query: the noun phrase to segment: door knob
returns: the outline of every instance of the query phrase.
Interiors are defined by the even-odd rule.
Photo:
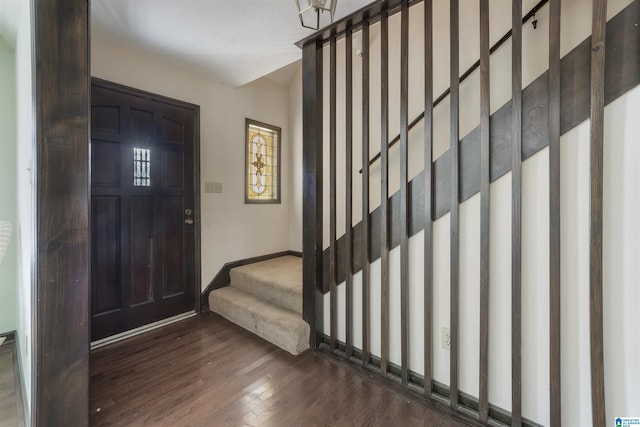
[[[185,221],[186,224],[192,225],[194,223],[193,219],[189,218],[188,217]]]

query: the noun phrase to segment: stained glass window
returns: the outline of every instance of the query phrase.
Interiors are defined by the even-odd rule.
[[[246,152],[245,175],[246,179],[245,190],[245,203],[280,203],[280,142],[281,128],[246,119]]]
[[[134,148],[133,150],[134,160],[133,164],[134,170],[134,186],[151,186],[150,169],[151,165],[150,150],[142,148]]]

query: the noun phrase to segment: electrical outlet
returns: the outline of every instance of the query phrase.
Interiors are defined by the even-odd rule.
[[[219,182],[205,182],[205,193],[222,193],[223,191],[223,183]]]
[[[441,347],[446,350],[450,350],[451,338],[450,333],[450,329],[442,326],[441,331]]]

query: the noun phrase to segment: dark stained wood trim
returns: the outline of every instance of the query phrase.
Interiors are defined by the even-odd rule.
[[[374,229],[379,230],[380,235],[381,281],[381,370],[383,375],[387,375],[389,358],[389,257],[391,220],[388,185],[388,177],[389,167],[388,150],[389,120],[388,102],[389,98],[389,89],[388,46],[389,42],[388,33],[388,16],[384,13],[381,18],[381,147],[381,205],[378,209],[380,213],[380,220],[378,226]]]
[[[512,5],[512,116],[511,128],[512,134],[511,157],[512,181],[512,260],[512,323],[511,327],[512,381],[512,426],[517,427],[522,426],[522,386],[521,382],[522,374],[521,349],[522,335],[521,312],[522,238],[522,119],[522,25],[520,19],[522,12],[522,0],[513,0]]]
[[[424,67],[425,91],[424,100],[425,104],[424,147],[424,253],[423,261],[424,269],[424,370],[424,391],[428,396],[432,391],[432,345],[433,323],[433,287],[432,283],[433,273],[432,253],[433,249],[432,234],[432,205],[433,201],[432,186],[433,146],[433,36],[433,0],[424,0],[424,54],[425,62]]]
[[[362,222],[363,226],[362,241],[362,302],[362,338],[363,342],[362,355],[362,362],[365,367],[369,363],[370,349],[369,351],[370,311],[370,265],[369,261],[370,245],[369,208],[370,204],[369,199],[370,186],[369,182],[370,178],[368,161],[369,157],[370,138],[369,73],[369,24],[365,22],[362,29],[362,166],[363,170],[362,181]]]
[[[591,67],[590,144],[591,193],[590,202],[590,331],[591,397],[593,425],[606,425],[604,354],[603,307],[603,173],[604,169],[603,161],[605,78],[606,24],[607,0],[593,0],[591,59]]]
[[[303,48],[302,72],[303,76],[303,235],[303,318],[310,326],[310,348],[315,349],[322,339],[323,327],[322,291],[323,275],[323,252],[322,248],[323,230],[323,123],[323,81],[322,48],[321,43],[310,43]]]
[[[400,157],[400,265],[401,309],[401,382],[406,385],[408,381],[409,337],[409,319],[408,315],[409,299],[409,253],[408,208],[409,204],[408,191],[408,96],[409,74],[408,70],[409,42],[409,18],[408,1],[403,1],[401,6],[400,67],[400,126],[401,132]]]
[[[230,283],[230,270],[234,268],[271,259],[284,256],[293,256],[302,257],[302,253],[294,251],[288,250],[259,256],[242,259],[228,262],[224,264],[205,289],[201,294],[200,298],[201,304],[201,311],[208,311],[208,296],[213,290],[228,286]]]
[[[450,404],[452,408],[456,408],[458,404],[458,366],[459,330],[459,203],[459,96],[459,0],[451,0],[450,5],[450,105],[450,155],[449,162],[450,242],[450,335],[451,339],[450,348]]]
[[[201,145],[200,120],[200,106],[195,106],[194,111],[194,163],[193,172],[194,204],[193,209],[197,219],[194,224],[194,246],[194,258],[195,304],[194,311],[198,314],[202,308],[201,292],[202,288],[202,272],[201,267],[202,263],[201,250],[202,221],[201,198],[201,157],[200,149]]]
[[[548,89],[549,177],[549,224],[549,246],[550,325],[550,426],[555,427],[561,425],[561,217],[560,213],[561,207],[560,143],[561,127],[560,123],[561,73],[560,52],[561,0],[550,0],[549,19],[549,54]]]
[[[345,86],[346,106],[345,111],[346,117],[345,132],[346,159],[345,182],[345,227],[348,238],[345,256],[345,262],[347,267],[346,282],[346,340],[345,357],[350,358],[353,352],[353,250],[353,234],[352,230],[353,206],[353,181],[352,177],[353,165],[353,94],[352,86],[353,78],[353,62],[352,31],[347,29],[345,44]]]
[[[89,107],[90,103],[88,3],[81,0],[33,0],[32,28],[34,56],[35,148],[34,186],[35,190],[35,284],[33,310],[33,356],[35,360],[32,376],[35,382],[31,402],[33,425],[86,426],[89,420],[88,384],[89,380],[89,285],[90,263],[89,192]]]
[[[480,143],[481,149],[480,200],[480,290],[479,355],[479,417],[482,422],[487,422],[489,414],[488,382],[489,368],[489,326],[490,246],[490,98],[489,8],[489,0],[480,0],[480,116]]]
[[[635,0],[607,23],[607,45],[605,65],[605,106],[640,84],[640,39],[638,35],[637,18],[640,14],[640,0]],[[561,133],[565,133],[589,117],[591,40],[587,38],[562,59]],[[548,73],[543,73],[522,92],[522,160],[527,160],[548,145]],[[490,128],[491,136],[491,182],[495,181],[511,170],[511,136],[512,132],[511,101],[509,101],[491,116]],[[462,166],[460,170],[460,202],[465,201],[479,192],[480,155],[479,130],[478,126],[460,141],[460,157]],[[433,219],[438,219],[449,212],[450,159],[448,150],[433,162]],[[409,222],[409,231],[412,236],[424,228],[424,176],[421,172],[409,184],[411,207]],[[388,230],[389,248],[399,246],[399,225],[397,221],[399,209],[399,193],[395,193],[388,201],[388,215],[390,222]],[[371,262],[380,258],[381,238],[377,230],[381,230],[381,208],[377,207],[370,215],[371,231]],[[343,234],[338,240],[338,281],[344,281],[344,266],[342,262],[345,239]],[[355,251],[360,250],[361,223],[353,226]],[[328,292],[328,274],[325,270],[323,292]],[[354,271],[360,271],[360,259],[354,260]]]
[[[330,175],[330,197],[329,201],[330,205],[329,212],[330,219],[329,250],[329,263],[330,297],[330,344],[332,350],[336,348],[337,332],[337,267],[336,216],[336,142],[336,39],[332,38],[330,42],[330,58],[329,71],[330,75],[329,86],[330,96],[329,105],[330,113],[329,118],[330,122],[329,127]]]

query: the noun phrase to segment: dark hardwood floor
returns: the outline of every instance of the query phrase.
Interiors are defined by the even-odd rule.
[[[360,368],[349,366],[328,354],[310,351],[295,357],[213,313],[204,314],[92,351],[90,361],[91,376],[90,391],[91,426],[314,426],[411,426],[415,425],[451,427],[468,424],[404,395],[372,378],[371,374]]]
[[[24,427],[23,415],[24,411],[22,404],[21,393],[15,353],[15,341],[11,335],[10,337],[2,336],[0,341],[4,341],[0,345],[0,427]]]

